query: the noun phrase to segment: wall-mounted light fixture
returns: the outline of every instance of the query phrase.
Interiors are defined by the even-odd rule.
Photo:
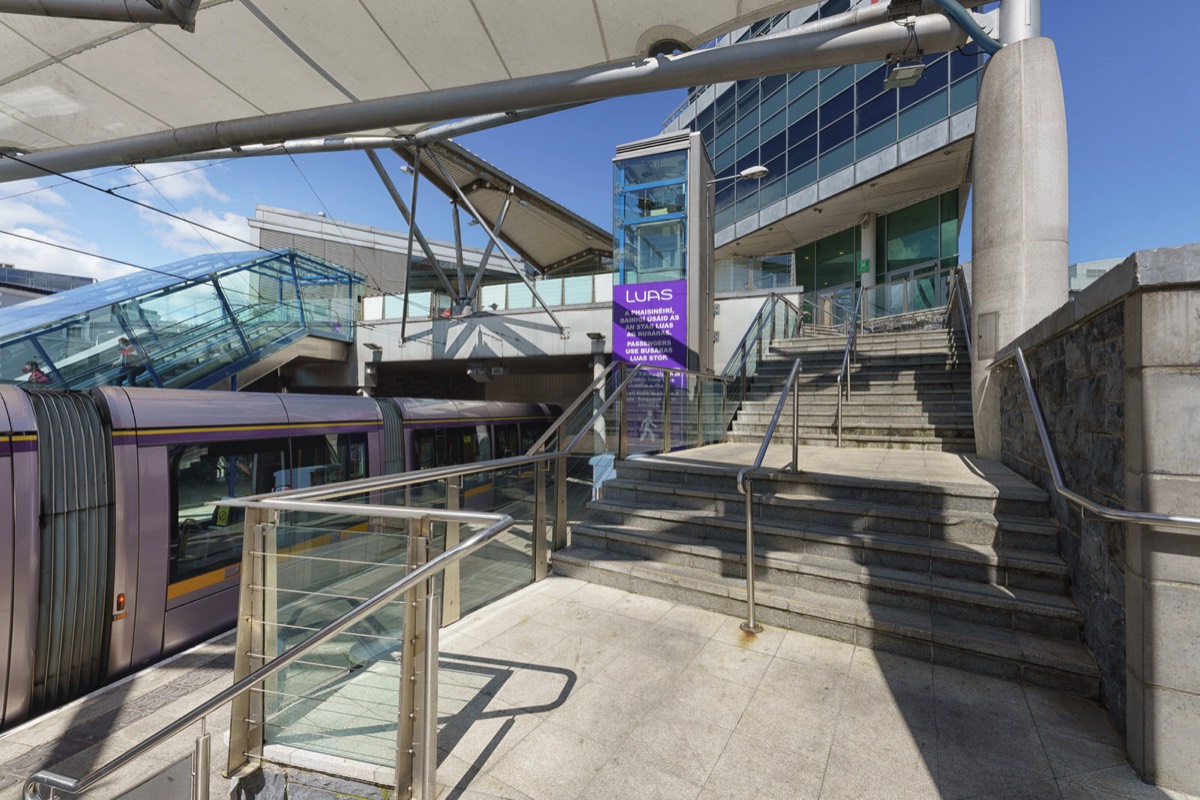
[[[604,341],[606,337],[604,333],[600,332],[588,332],[587,335],[588,338],[593,341]]]

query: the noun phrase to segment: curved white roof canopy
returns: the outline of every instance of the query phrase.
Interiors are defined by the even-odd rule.
[[[657,42],[675,40],[691,48],[757,19],[817,1],[803,0],[477,0],[204,0],[196,17],[194,34],[173,26],[27,16],[3,11],[19,6],[19,0],[0,0],[0,147],[28,153],[211,122],[488,82],[644,57]],[[397,132],[412,132],[440,120],[432,119]]]

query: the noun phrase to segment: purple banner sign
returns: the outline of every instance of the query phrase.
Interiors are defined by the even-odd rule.
[[[686,368],[688,354],[686,309],[687,305],[686,280],[671,281],[613,286],[613,359],[632,363],[674,368]]]
[[[686,314],[687,303],[686,280],[613,286],[613,356],[615,360],[667,368],[686,368],[688,357]],[[658,452],[662,445],[664,382],[663,373],[649,372],[637,377],[627,390],[627,416],[629,447],[632,452]],[[687,384],[686,375],[676,375],[670,379],[674,389],[683,389]],[[673,420],[672,428],[682,425],[682,420]],[[674,439],[677,443],[681,437],[673,430]]]

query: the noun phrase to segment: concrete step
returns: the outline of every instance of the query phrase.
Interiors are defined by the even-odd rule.
[[[808,589],[763,581],[756,583],[756,615],[762,622],[959,668],[1072,692],[1087,697],[1098,697],[1099,673],[1086,647],[1076,642],[1041,636],[1014,628],[1002,628],[947,616],[937,604],[915,608],[894,606],[859,597],[836,596]],[[554,554],[554,573],[733,615],[745,614],[745,581],[738,575],[726,575],[691,566],[651,561],[618,552],[571,546]]]
[[[1064,595],[1069,585],[1066,565],[1056,553],[1024,550],[930,540],[916,541],[909,537],[882,533],[852,532],[833,526],[778,524],[765,522],[755,518],[755,547],[786,562],[802,557],[832,558],[862,567],[876,567],[907,572],[910,580],[926,581],[931,575],[1012,589]],[[690,510],[624,507],[621,512],[605,511],[601,500],[589,522],[574,525],[572,543],[586,546],[617,549],[646,545],[682,551],[687,558],[669,558],[655,554],[656,559],[685,563],[700,551],[692,552],[692,547],[709,546],[740,553],[744,551],[744,519],[727,516],[716,516]],[[593,539],[614,539],[614,544],[587,544]]]
[[[901,437],[955,439],[974,436],[971,422],[936,422],[920,419],[911,420],[865,419],[849,419],[843,418],[841,428],[844,435],[852,431],[855,436],[878,437]],[[805,419],[801,417],[798,428],[800,435],[821,436],[838,431],[835,415],[827,417]],[[740,415],[734,422],[729,432],[745,436],[762,438],[767,432],[769,421],[761,419],[743,420]],[[775,437],[790,437],[793,429],[790,417],[780,418],[775,430]]]
[[[882,498],[855,500],[820,497],[804,493],[802,486],[788,487],[782,483],[755,480],[755,518],[766,524],[832,527],[851,533],[867,533],[909,537],[918,541],[938,541],[1055,553],[1058,545],[1056,528],[1050,522],[1031,517],[942,508],[935,505],[890,505]],[[653,482],[627,480],[618,470],[618,476],[605,483],[602,500],[590,507],[605,522],[613,522],[624,508],[683,510],[708,513],[713,516],[744,520],[744,500],[731,484],[727,489],[697,488]]]
[[[831,596],[858,599],[876,605],[932,610],[951,618],[1068,641],[1079,641],[1082,615],[1066,593],[1048,592],[932,573],[909,570],[882,563],[864,564],[830,555],[776,549],[755,539],[756,579],[779,587],[797,588]],[[638,557],[645,561],[691,567],[714,574],[745,578],[744,543],[721,539],[699,540],[689,532],[651,533],[620,526],[583,525],[572,530],[572,545]]]
[[[936,482],[888,479],[869,475],[852,475],[805,471],[802,460],[800,472],[774,470],[756,479],[758,484],[768,481],[776,494],[843,502],[869,503],[878,508],[898,507],[1035,517],[1043,520],[1049,515],[1049,495],[1042,489],[1014,475],[989,473],[988,483],[964,483],[941,479]],[[660,485],[702,492],[736,492],[736,474],[743,465],[731,464],[714,465],[691,463],[682,464],[670,457],[645,457],[620,462],[618,479],[641,485]],[[970,459],[972,473],[983,474],[987,469],[986,463]]]
[[[919,450],[966,454],[975,452],[975,442],[973,436],[968,438],[907,436],[898,434],[878,435],[862,435],[844,430],[841,444],[842,448],[874,448],[908,450]],[[827,446],[837,446],[836,431],[828,434],[804,433],[799,440],[800,445]],[[763,435],[745,434],[731,431],[727,434],[726,441],[733,442],[760,442]]]

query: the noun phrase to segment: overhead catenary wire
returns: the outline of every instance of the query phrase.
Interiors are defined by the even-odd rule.
[[[115,189],[106,189],[74,177],[10,154],[2,154],[3,157],[33,168],[64,179],[68,181],[119,199],[145,209],[200,228],[243,244],[255,250],[259,250],[277,255],[285,255],[280,252],[246,240],[227,232],[210,227],[157,207],[123,195],[117,194]]]

